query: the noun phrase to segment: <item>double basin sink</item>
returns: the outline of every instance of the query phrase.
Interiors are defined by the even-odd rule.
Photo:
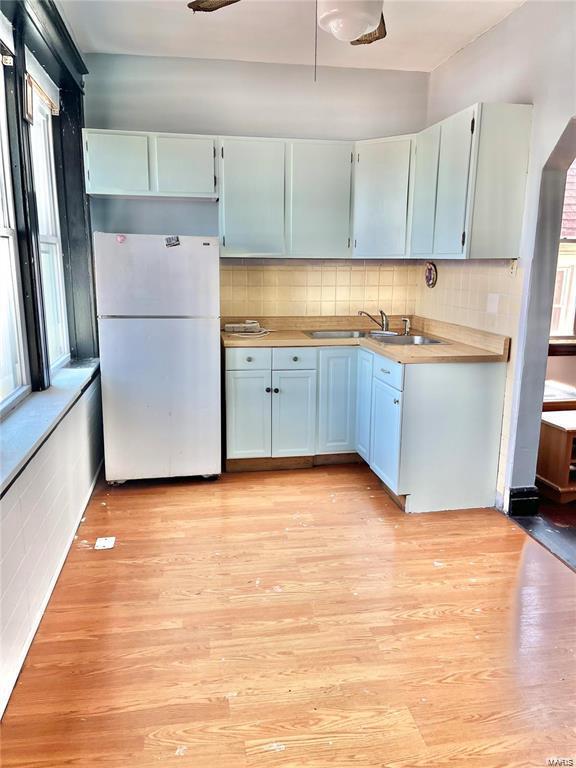
[[[311,338],[318,339],[340,339],[363,338],[367,337],[377,342],[385,344],[404,345],[417,345],[438,344],[447,343],[442,341],[421,335],[399,335],[392,332],[380,331],[339,330],[337,331],[310,331],[305,333]]]

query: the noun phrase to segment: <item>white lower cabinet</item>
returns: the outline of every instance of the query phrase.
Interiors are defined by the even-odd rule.
[[[309,456],[320,454],[357,452],[393,493],[404,497],[407,513],[493,506],[496,500],[496,487],[506,372],[506,363],[432,363],[404,365],[364,348],[335,346],[318,348],[247,348],[226,350],[227,459]]]
[[[370,465],[372,469],[394,493],[399,493],[400,451],[401,443],[402,407],[402,393],[374,376],[372,390],[372,413],[373,427],[371,435]]]
[[[358,349],[357,364],[356,416],[356,451],[366,462],[370,463],[372,396],[373,354],[365,349]]]
[[[315,453],[317,400],[316,365],[316,350],[293,348],[273,349],[273,356],[270,349],[256,348],[226,350],[226,407],[227,459],[309,456]]]
[[[226,372],[226,409],[227,457],[231,459],[269,457],[271,453],[271,370],[232,370]]]
[[[284,370],[272,372],[272,457],[308,456],[314,454],[316,427],[316,370]]]
[[[356,391],[356,371],[357,347],[326,347],[319,350],[318,421],[317,454],[347,453],[355,451],[356,439],[355,431]]]

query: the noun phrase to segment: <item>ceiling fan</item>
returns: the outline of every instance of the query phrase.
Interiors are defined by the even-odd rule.
[[[382,0],[334,0],[316,0],[317,12],[317,22],[320,27],[341,41],[348,42],[352,45],[364,45],[373,43],[386,37],[387,32],[382,9]],[[241,0],[191,0],[187,7],[196,12],[212,12],[236,3]]]

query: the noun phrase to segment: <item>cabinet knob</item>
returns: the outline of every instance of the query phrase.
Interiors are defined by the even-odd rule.
[[[271,387],[266,387],[265,391],[266,393],[270,393],[271,391]]]
[[[253,361],[253,357],[249,356],[247,356],[246,359],[247,362],[251,362]]]
[[[280,392],[279,388],[274,388],[273,391],[274,393],[278,394]]]
[[[298,356],[293,356],[292,360],[295,362],[297,362],[299,360]]]
[[[400,401],[398,401],[400,400],[395,398],[394,400],[394,404],[399,404]]]
[[[383,369],[382,367],[381,372],[385,374],[389,374],[391,373],[390,370],[386,369]]]

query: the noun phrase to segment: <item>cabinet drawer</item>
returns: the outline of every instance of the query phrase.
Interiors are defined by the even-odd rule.
[[[249,370],[253,369],[266,370],[271,370],[272,354],[271,348],[228,348],[226,351],[226,370]]]
[[[373,370],[374,378],[379,380],[398,390],[403,390],[404,378],[404,366],[401,364],[376,354],[374,355]]]
[[[314,371],[317,367],[317,350],[314,348],[297,348],[274,348],[272,351],[272,366],[274,370],[306,369]]]

